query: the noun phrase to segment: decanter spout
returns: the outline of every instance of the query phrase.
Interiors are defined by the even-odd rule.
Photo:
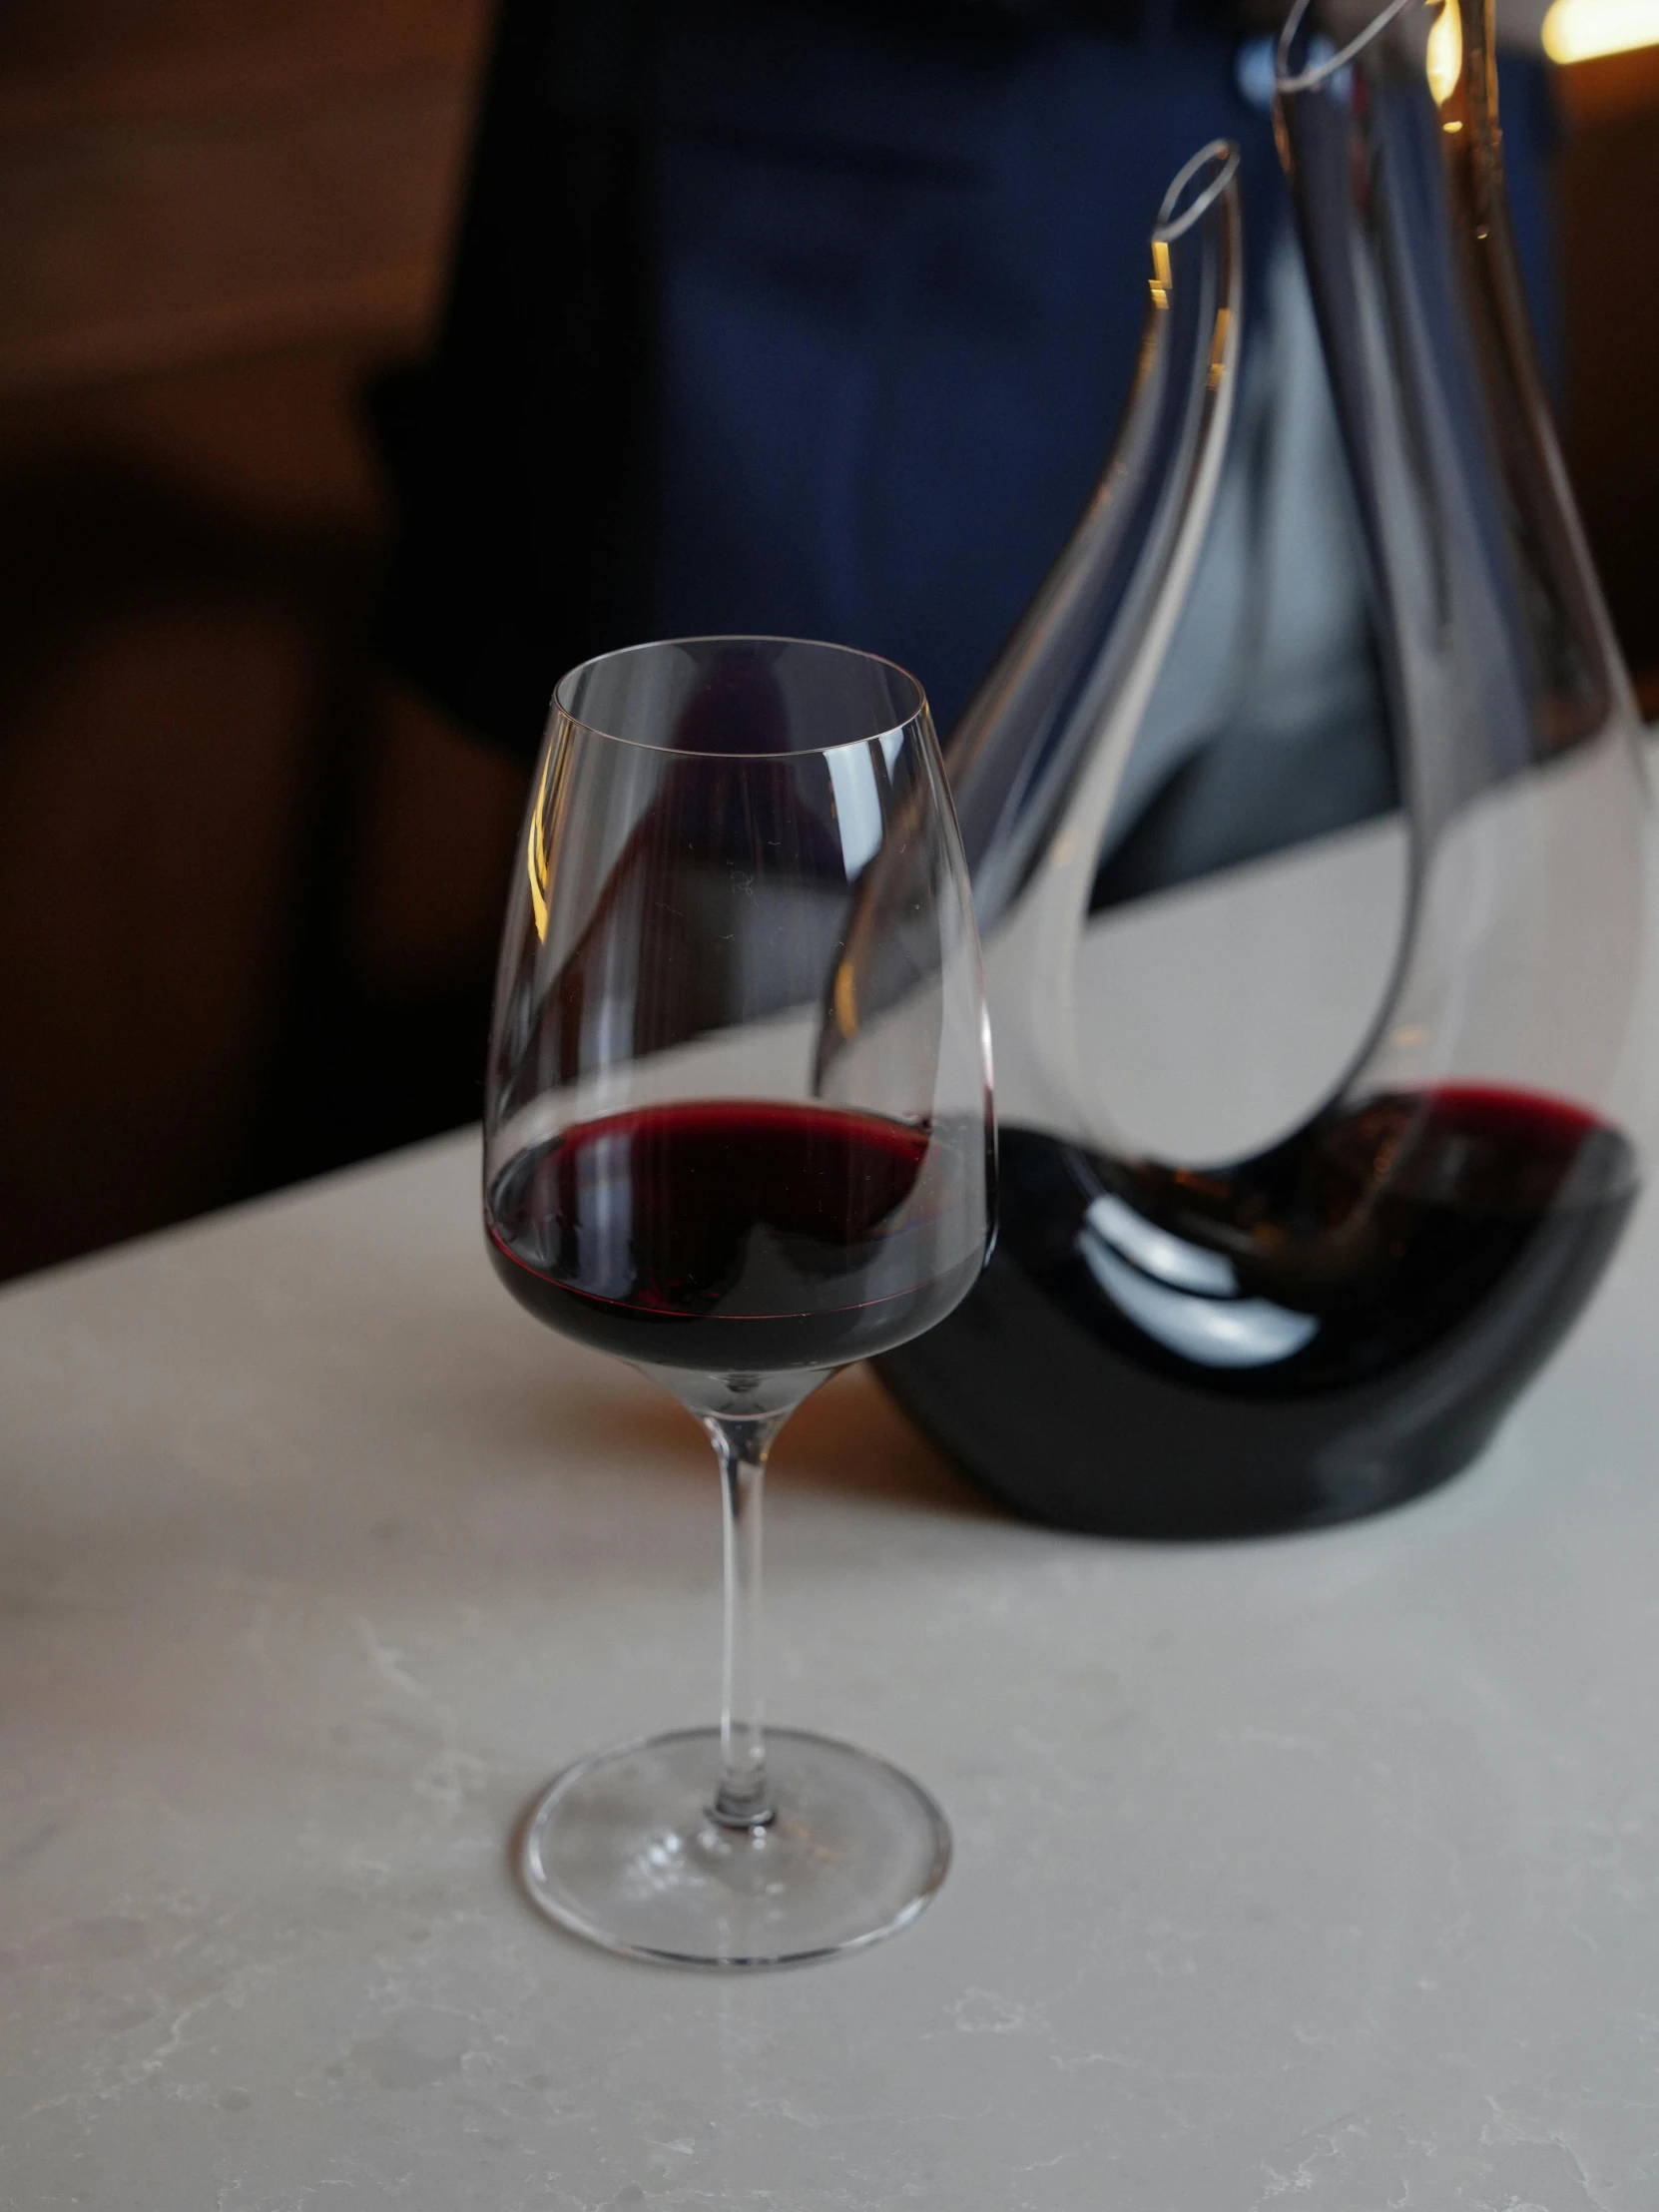
[[[1579,529],[1543,394],[1508,225],[1497,123],[1490,0],[1390,0],[1379,9],[1341,0],[1297,0],[1280,39],[1275,118],[1374,577],[1397,727],[1406,734],[1409,802],[1417,832],[1431,839],[1479,791],[1629,721],[1630,694]]]
[[[1535,361],[1507,217],[1497,119],[1491,0],[1297,0],[1280,39],[1275,116],[1370,568],[1413,851],[1413,917],[1397,985],[1361,1080],[1380,1088],[1458,1080],[1518,1084],[1584,1103],[1639,1140],[1655,1125],[1653,926],[1658,854],[1634,701],[1582,536]]]
[[[1024,1117],[1060,1127],[1098,1125],[1077,1060],[1074,971],[1104,824],[1200,553],[1227,443],[1242,328],[1243,243],[1236,147],[1219,140],[1202,149],[1171,181],[1151,238],[1150,297],[1135,381],[1113,451],[1075,529],[945,748],[945,765],[968,859],[996,1038],[999,1098]],[[891,868],[869,869],[846,942],[825,988],[815,1046],[814,1093],[826,1100],[854,1097],[871,1042],[902,1025],[920,1051],[941,1017],[919,986],[934,956],[891,906],[904,889]]]
[[[946,763],[972,874],[980,933],[988,937],[1045,863],[1065,880],[1053,888],[1080,915],[1111,798],[1183,600],[1213,501],[1230,422],[1243,308],[1243,257],[1237,148],[1217,140],[1187,163],[1168,187],[1151,240],[1150,295],[1136,379],[1113,451],[1077,526],[946,746]]]

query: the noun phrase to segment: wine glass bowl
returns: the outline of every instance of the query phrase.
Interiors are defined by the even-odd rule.
[[[585,664],[559,684],[507,909],[487,1075],[483,1209],[490,1256],[507,1289],[544,1323],[652,1373],[705,1424],[722,1465],[728,1626],[722,1725],[601,1753],[560,1777],[528,1821],[520,1863],[532,1899],[557,1922],[613,1948],[687,1963],[780,1963],[869,1941],[911,1918],[944,1875],[948,1831],[927,1794],[882,1762],[817,1737],[763,1734],[759,1682],[760,1487],[768,1448],[787,1414],[839,1365],[901,1344],[948,1314],[980,1274],[993,1222],[989,1052],[967,874],[923,693],[892,664],[839,647],[785,640],[709,638],[638,647]]]

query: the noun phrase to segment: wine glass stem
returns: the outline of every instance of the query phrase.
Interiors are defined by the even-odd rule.
[[[704,1423],[715,1445],[722,1476],[724,1548],[725,1620],[721,1726],[722,1773],[711,1813],[723,1826],[755,1830],[773,1819],[766,1775],[761,1651],[762,1501],[767,1454],[786,1414],[706,1416]]]

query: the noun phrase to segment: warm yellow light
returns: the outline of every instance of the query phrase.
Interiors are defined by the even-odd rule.
[[[1559,63],[1570,63],[1608,54],[1659,44],[1659,0],[1553,0],[1542,25],[1542,41],[1548,57]]]
[[[1208,388],[1213,391],[1219,388],[1226,372],[1226,356],[1231,314],[1231,310],[1225,306],[1218,309],[1208,379]]]
[[[1443,104],[1456,89],[1461,72],[1462,46],[1458,0],[1445,0],[1427,36],[1425,63],[1429,86],[1436,103]]]
[[[1152,241],[1153,276],[1150,281],[1151,296],[1158,309],[1167,309],[1171,273],[1171,263],[1167,242],[1155,236]]]
[[[837,1025],[843,1038],[850,1041],[855,1035],[858,1028],[855,980],[850,959],[843,955],[835,971],[832,999]]]
[[[548,787],[554,766],[554,753],[550,750],[530,816],[527,848],[527,869],[534,923],[539,940],[545,943],[549,916],[546,896],[550,869],[545,828]]]

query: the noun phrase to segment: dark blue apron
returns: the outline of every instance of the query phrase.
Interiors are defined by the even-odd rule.
[[[1211,19],[1030,27],[969,6],[715,8],[507,0],[486,93],[443,334],[433,366],[381,409],[403,515],[383,633],[391,659],[466,726],[523,756],[535,752],[553,682],[565,665],[644,635],[750,630],[831,638],[887,654],[918,674],[947,730],[1070,528],[1108,449],[1132,371],[1145,303],[1148,229],[1168,178],[1207,139],[1240,140],[1253,278],[1287,210],[1267,113],[1241,91],[1241,38]],[[1510,192],[1535,309],[1544,305],[1549,97],[1540,64],[1505,64],[1503,92]]]

